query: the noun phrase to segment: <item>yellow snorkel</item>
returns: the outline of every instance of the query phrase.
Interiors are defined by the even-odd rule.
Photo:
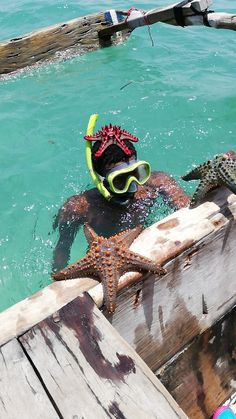
[[[90,141],[86,140],[86,151],[85,149],[86,157],[86,161],[90,174],[91,177],[95,185],[99,192],[103,195],[105,199],[110,200],[111,200],[112,196],[103,184],[103,183],[99,176],[94,170],[92,160],[92,145]],[[92,114],[89,119],[88,125],[87,128],[86,135],[92,135],[94,130],[95,125],[98,118],[98,114]]]

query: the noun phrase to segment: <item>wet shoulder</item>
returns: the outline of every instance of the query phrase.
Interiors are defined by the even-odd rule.
[[[105,199],[101,195],[96,188],[94,188],[87,190],[80,194],[71,196],[62,206],[60,210],[60,217],[67,220],[72,217],[86,218],[88,213],[94,209],[92,208],[98,208],[105,205],[104,204]]]
[[[150,177],[148,181],[143,185],[139,186],[138,190],[135,195],[135,198],[137,201],[144,200],[147,198],[156,198],[157,196],[157,190],[158,186],[156,180],[156,176],[158,176],[158,172],[153,172]]]
[[[74,220],[78,219],[80,220],[87,216],[86,215],[89,207],[89,206],[86,192],[83,193],[79,195],[74,195],[67,199],[60,209],[58,215],[58,220],[60,223]]]

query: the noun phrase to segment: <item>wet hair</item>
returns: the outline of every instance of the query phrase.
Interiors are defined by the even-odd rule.
[[[131,155],[126,155],[122,149],[118,146],[116,144],[112,144],[108,147],[107,148],[99,158],[96,158],[95,155],[96,151],[100,148],[101,142],[97,141],[93,144],[92,149],[92,160],[94,169],[99,175],[104,176],[105,176],[107,170],[106,167],[111,164],[121,162],[121,161],[125,162],[129,161],[130,158],[135,158],[137,157],[137,153],[135,148],[133,144],[128,140],[124,140],[124,142],[131,152]]]

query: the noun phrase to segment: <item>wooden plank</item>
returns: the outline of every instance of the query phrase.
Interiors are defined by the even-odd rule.
[[[94,50],[111,44],[117,42],[117,39],[115,38],[106,42],[100,40],[98,36],[98,30],[102,28],[106,23],[104,11],[75,19],[27,34],[21,37],[15,38],[9,41],[0,43],[0,74],[5,74],[36,63],[54,58],[60,59],[59,52],[73,48],[68,52],[67,56],[81,55],[86,52]],[[126,38],[126,32],[124,32],[123,37]],[[65,58],[65,55],[61,55],[61,59]]]
[[[110,36],[116,32],[129,28],[133,30],[139,26],[150,25],[157,23],[163,23],[177,26],[179,25],[184,26],[199,25],[203,26],[206,25],[212,28],[219,29],[223,29],[236,30],[236,15],[222,12],[214,12],[211,10],[208,14],[208,9],[212,2],[211,0],[194,0],[183,6],[182,5],[181,12],[183,21],[181,25],[176,19],[175,9],[178,3],[173,4],[169,6],[154,9],[146,12],[134,13],[134,18],[132,18],[132,14],[128,19],[120,23],[103,28],[99,33],[100,37]]]
[[[159,263],[164,264],[182,254],[187,249],[193,250],[192,247],[206,238],[211,234],[211,240],[214,240],[214,235],[221,229],[225,229],[226,234],[231,225],[231,218],[236,220],[236,195],[230,193],[227,189],[222,187],[214,191],[208,195],[208,201],[193,209],[185,208],[178,211],[151,226],[143,231],[133,243],[130,249]],[[143,278],[143,274],[131,272],[122,276],[119,281],[119,291],[133,283],[136,283]],[[89,293],[97,304],[102,307],[103,299],[103,294],[101,285],[100,284],[90,290]]]
[[[63,23],[52,26],[0,43],[0,74],[6,74],[35,64],[43,61],[48,62],[52,60],[62,60],[68,58],[125,41],[133,30],[140,26],[153,24],[159,22],[175,25],[182,24],[176,21],[175,9],[178,3],[144,12],[142,11],[136,12],[137,17],[127,16],[129,12],[115,11],[107,11],[119,16],[119,23],[113,24],[106,20],[106,12],[100,12],[68,21]],[[211,13],[204,17],[196,13],[199,11],[205,11],[211,3],[211,0],[194,0],[182,7],[183,22],[185,26],[192,25],[204,25],[207,21],[210,27],[236,30],[236,15],[224,13]],[[119,36],[114,35],[119,32]]]
[[[59,309],[75,298],[83,292],[94,286],[98,282],[88,278],[82,278],[84,279],[59,282],[55,282],[29,297],[23,300],[1,313],[0,314],[0,346],[7,342],[13,338],[20,335],[42,320],[56,312]]]
[[[226,401],[235,390],[236,364],[236,308],[235,308],[212,327],[194,340],[185,350],[178,354],[159,370],[155,373],[169,391],[188,416],[192,419],[209,419],[215,410]]]
[[[236,30],[236,14],[232,14],[220,12],[216,13],[212,13],[208,15],[208,21],[210,26],[215,28],[218,29],[227,29]]]
[[[129,29],[130,28],[132,30],[140,26],[151,25],[159,22],[178,25],[176,21],[175,9],[180,2],[175,3],[164,7],[156,8],[146,12],[142,11],[134,13],[134,19],[132,14],[124,21],[107,27],[100,30],[99,37],[110,36],[117,32]],[[197,13],[191,7],[192,3],[196,11],[201,11],[206,9],[212,2],[211,0],[195,0],[182,7],[182,13],[184,18],[191,16],[193,16]]]
[[[84,294],[59,311],[59,321],[55,322],[53,317],[46,319],[20,338],[21,342],[35,366],[40,373],[44,382],[57,405],[61,415],[67,418],[71,417],[91,419],[95,417],[104,418],[157,418],[162,419],[187,418],[182,411],[159,381],[135,352],[118,334],[100,312],[90,297]]]
[[[55,419],[59,417],[45,392],[43,387],[35,373],[30,363],[26,357],[19,343],[15,339],[0,348],[0,369],[1,373],[0,400],[0,418],[3,419],[44,419],[46,418]]]
[[[235,266],[236,254],[236,222],[228,216],[230,221],[216,232],[210,234],[192,246],[166,266],[168,274],[161,278],[151,275],[147,275],[142,283],[136,284],[126,289],[118,296],[117,309],[112,317],[107,315],[113,325],[121,335],[137,352],[153,371],[157,369],[196,336],[207,329],[236,304],[235,280],[236,270]],[[184,238],[179,236],[179,246]]]
[[[191,260],[191,251],[198,251],[197,244],[211,234],[211,240],[215,240],[215,234],[223,228],[227,239],[227,232],[231,225],[229,214],[236,219],[236,196],[232,194],[225,188],[221,188],[209,195],[211,202],[207,202],[194,209],[184,208],[146,229],[132,244],[131,249],[160,263],[165,263],[173,259],[178,255],[183,253],[183,270],[186,263],[186,256],[183,252],[189,249],[189,256]],[[89,289],[90,294],[98,306],[102,306],[103,300],[103,291],[101,285],[92,286],[98,282],[86,278],[75,280],[56,282],[41,291],[0,313],[0,345],[21,334],[40,321],[53,313],[72,300],[82,292]],[[144,278],[140,273],[131,272],[122,276],[119,281],[119,289],[129,286],[133,283],[140,281]],[[130,300],[125,299],[125,305],[130,304],[130,311],[133,317],[134,290],[130,290],[131,296]],[[160,287],[166,288],[166,276],[160,281]],[[122,311],[117,311],[116,319],[122,322]],[[220,253],[219,258],[224,260],[224,253]],[[176,283],[176,295],[180,292]],[[171,270],[174,265],[170,265],[167,270]],[[233,274],[229,282],[232,286]],[[205,330],[202,322],[200,330]],[[137,287],[142,288],[142,281]],[[205,327],[210,326],[209,320]],[[180,259],[173,263],[178,264]],[[154,310],[151,304],[150,311]],[[156,301],[157,307],[160,302]],[[197,295],[201,292],[199,288]],[[214,287],[214,283],[210,285]]]
[[[232,14],[221,12],[212,12],[207,15],[207,21],[210,27],[217,29],[223,29],[236,30],[236,14]],[[185,22],[186,26],[193,25],[204,25],[204,21],[203,16],[199,15],[195,15],[197,16],[190,16],[186,18]]]

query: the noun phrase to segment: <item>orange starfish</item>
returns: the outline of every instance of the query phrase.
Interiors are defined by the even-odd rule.
[[[137,227],[131,230],[126,230],[109,238],[98,236],[92,228],[86,223],[84,229],[85,235],[88,241],[90,248],[86,256],[59,272],[52,274],[54,280],[62,280],[90,276],[100,281],[103,285],[105,304],[109,313],[114,313],[116,305],[116,297],[119,277],[126,271],[151,271],[160,275],[167,272],[158,264],[149,259],[129,250],[129,246],[140,233],[143,227]]]

